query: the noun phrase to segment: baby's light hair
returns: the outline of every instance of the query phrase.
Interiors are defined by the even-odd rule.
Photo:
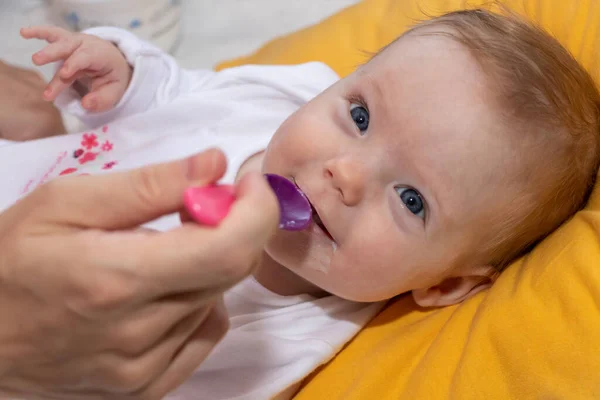
[[[600,164],[600,94],[591,76],[558,41],[540,28],[507,10],[501,14],[480,9],[452,12],[418,24],[402,35],[445,35],[467,47],[480,64],[488,78],[506,125],[511,143],[517,143],[519,175],[514,179],[521,187],[520,196],[514,200],[512,214],[490,216],[490,234],[480,253],[482,259],[500,270],[521,255],[584,207],[593,188]]]

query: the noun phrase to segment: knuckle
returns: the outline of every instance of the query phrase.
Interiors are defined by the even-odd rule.
[[[145,337],[147,334],[146,330],[138,324],[132,323],[125,323],[116,329],[113,340],[120,351],[124,352],[125,354],[134,355],[142,353],[146,347],[145,341],[140,339]]]
[[[146,385],[151,372],[145,364],[136,360],[131,360],[121,363],[113,369],[113,374],[112,378],[115,388],[122,392],[131,393],[138,391]]]
[[[137,198],[142,206],[142,207],[146,206],[152,208],[158,198],[160,198],[164,190],[155,172],[155,169],[150,167],[139,169],[130,175],[133,181],[131,186],[133,189]]]
[[[88,301],[88,304],[92,310],[105,311],[110,311],[129,301],[132,296],[132,292],[131,287],[127,283],[117,279],[111,279],[110,282],[102,282],[99,284],[93,285],[91,290],[87,289],[86,297]]]
[[[72,64],[80,64],[82,60],[86,60],[90,58],[91,55],[89,47],[84,44],[82,44],[76,48],[72,53],[70,59]]]
[[[118,273],[102,271],[94,274],[87,271],[85,276],[78,276],[71,285],[71,301],[72,308],[80,313],[85,314],[107,313],[116,309],[130,302],[137,293],[134,282],[122,274]]]
[[[228,331],[230,327],[230,321],[226,313],[220,312],[216,312],[214,315],[214,328],[219,340],[223,338]]]
[[[163,398],[164,397],[157,394],[156,394],[154,390],[149,389],[149,390],[142,392],[135,396],[135,400],[159,400]]]
[[[61,45],[60,49],[59,50],[61,54],[60,55],[61,59],[64,60],[68,60],[64,62],[63,67],[67,67],[70,63],[67,61],[69,60],[71,56],[77,48],[74,43],[72,39],[65,39],[65,40]]]
[[[72,44],[75,48],[80,46],[83,42],[84,38],[89,35],[84,34],[82,33],[74,32],[70,32],[66,39],[68,43]]]
[[[98,53],[98,49],[106,40],[90,35],[84,34],[79,34],[81,35],[77,38],[78,42],[76,49],[83,54],[90,56]]]
[[[52,310],[46,309],[44,315],[39,317],[36,332],[39,338],[43,336],[44,340],[39,342],[39,349],[41,349],[48,355],[52,357],[62,357],[73,353],[73,335],[65,332],[78,332],[74,322],[64,310]]]
[[[98,41],[102,41],[104,40],[96,36],[84,33],[75,33],[73,37],[77,39],[79,43],[91,42]]]
[[[248,246],[242,245],[224,252],[226,255],[226,260],[222,265],[223,273],[226,280],[235,281],[241,280],[251,273],[252,269],[256,265],[257,257]]]
[[[69,49],[74,50],[80,46],[82,42],[82,37],[78,34],[74,34],[69,36],[65,39],[65,43]]]
[[[137,400],[159,400],[163,399],[166,395],[168,393],[159,393],[156,387],[152,386],[141,392],[134,398]]]

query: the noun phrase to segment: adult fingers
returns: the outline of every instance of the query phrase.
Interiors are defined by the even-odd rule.
[[[206,308],[214,300],[215,292],[205,291],[170,296],[144,306],[140,309],[129,313],[120,321],[112,321],[106,330],[106,343],[105,350],[115,350],[131,356],[138,355],[152,347],[180,320],[202,308]]]
[[[207,307],[196,311],[183,319],[171,329],[157,345],[140,356],[125,357],[117,353],[103,353],[96,360],[97,366],[92,372],[90,385],[114,393],[130,393],[138,391],[144,388],[156,378],[165,372],[178,352],[207,318],[211,308]]]
[[[90,378],[74,380],[71,385],[65,385],[52,392],[40,390],[40,397],[62,399],[87,399],[91,400],[111,398],[118,399],[158,399],[163,397],[186,380],[202,362],[227,331],[228,327],[227,313],[220,297],[213,305],[190,316],[175,327],[159,346],[146,354],[144,359],[124,359],[116,355],[104,354],[94,360],[100,364],[93,364],[89,358],[74,361],[81,377],[83,372]],[[68,365],[60,365],[59,370],[67,369]],[[184,340],[178,344],[178,337]]]
[[[239,182],[236,188],[236,196],[237,200],[232,207],[228,215],[221,224],[219,231],[236,246],[241,243],[247,243],[251,238],[254,245],[254,250],[261,249],[276,231],[280,217],[279,204],[271,188],[261,174],[252,172],[245,175]]]
[[[121,265],[135,269],[145,283],[141,285],[146,296],[161,296],[169,293],[216,289],[225,289],[247,276],[260,258],[264,247],[275,231],[279,218],[278,203],[272,191],[262,176],[258,174],[248,174],[240,182],[237,192],[237,199],[228,215],[217,228],[205,228],[189,222],[175,230],[155,235],[135,238],[128,242],[129,257],[120,258]],[[115,255],[124,253],[114,249]]]
[[[63,177],[42,186],[21,201],[21,206],[28,211],[28,215],[40,223],[47,222],[52,225],[58,224],[69,227],[80,227],[85,229],[118,230],[135,227],[158,217],[175,212],[183,208],[183,191],[194,182],[211,183],[223,176],[226,166],[226,161],[222,151],[211,149],[188,159],[149,166],[131,171],[93,176]]]
[[[141,397],[154,398],[162,398],[185,382],[209,355],[217,343],[223,338],[229,327],[229,321],[225,307],[221,299],[213,308],[211,312],[204,322],[200,325],[174,359],[165,372],[144,389]]]
[[[152,208],[142,202],[136,214],[136,201],[139,205],[139,195],[134,191],[131,199],[119,195],[119,189],[112,188],[102,179],[75,178],[66,183],[78,180],[100,182],[99,187],[75,186],[64,191],[40,193],[38,199],[26,199],[37,205],[41,200],[50,204],[41,210],[22,204],[20,215],[36,221],[33,228],[38,236],[47,230],[56,236],[58,223],[68,233],[75,227],[86,228],[85,232],[62,242],[52,259],[36,270],[39,277],[43,276],[50,292],[60,290],[70,294],[70,305],[83,315],[113,314],[136,308],[149,300],[184,292],[205,291],[209,293],[225,290],[249,274],[261,257],[264,246],[275,231],[279,217],[277,201],[263,177],[257,174],[249,174],[240,181],[235,202],[228,217],[215,229],[202,227],[189,223],[169,232],[148,234],[144,232],[119,230],[144,222],[182,207],[182,193],[188,181],[180,165],[174,164],[176,171],[156,180],[164,183],[158,196],[149,197]],[[73,268],[85,265],[85,273],[78,272],[81,268],[66,271],[63,266],[72,264],[72,254],[78,254],[78,261]],[[40,243],[37,246],[55,247],[56,240]],[[180,176],[180,183],[168,182],[169,178]],[[114,199],[130,200],[129,204],[122,204]],[[67,196],[76,191],[79,196]]]
[[[79,264],[86,262],[90,264],[85,275],[78,275],[82,281],[75,287],[84,287],[78,308],[96,313],[108,310],[122,311],[136,307],[148,301],[179,293],[202,291],[212,292],[225,290],[247,276],[260,259],[264,247],[276,229],[279,218],[277,202],[272,191],[262,176],[258,174],[248,174],[240,182],[237,192],[237,199],[228,215],[218,228],[201,227],[194,223],[188,223],[171,231],[150,234],[138,231],[89,232],[63,244],[62,251],[56,258],[64,264],[69,260],[58,257],[62,253],[66,258],[75,253],[79,254]],[[48,268],[47,274],[52,277],[57,268]],[[54,278],[54,284],[60,287],[61,281]]]

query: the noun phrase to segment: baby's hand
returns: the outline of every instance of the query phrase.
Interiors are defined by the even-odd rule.
[[[43,95],[46,100],[53,101],[66,88],[74,84],[76,89],[82,96],[82,106],[89,111],[102,112],[110,109],[119,102],[128,87],[132,74],[132,69],[123,55],[115,45],[110,42],[91,35],[70,32],[61,28],[49,26],[21,28],[21,36],[26,39],[34,38],[44,40],[50,45],[32,55],[33,63],[39,66],[58,61],[64,61],[63,65],[57,72],[44,91]]]

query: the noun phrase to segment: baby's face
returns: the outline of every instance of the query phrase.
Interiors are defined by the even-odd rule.
[[[410,290],[427,288],[482,267],[478,251],[490,228],[486,223],[490,216],[510,212],[511,189],[508,181],[511,174],[511,147],[504,134],[481,67],[465,48],[451,39],[439,36],[413,36],[404,37],[350,76],[340,81],[293,114],[277,131],[265,154],[263,171],[282,175],[294,180],[307,195],[322,222],[312,224],[310,230],[299,232],[280,231],[265,250],[273,259],[323,289],[342,297],[359,301],[375,301],[389,298]]]

